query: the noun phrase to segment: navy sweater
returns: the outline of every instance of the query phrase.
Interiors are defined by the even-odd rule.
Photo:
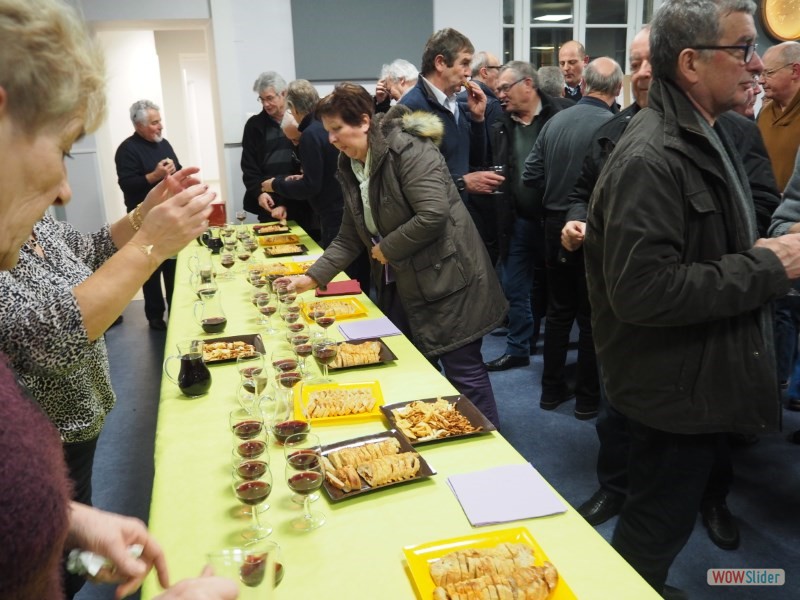
[[[177,171],[182,168],[176,155],[170,143],[165,139],[160,142],[150,142],[135,133],[120,144],[115,155],[115,160],[119,186],[123,191],[126,208],[130,212],[143,201],[149,192],[158,182],[151,184],[146,180],[146,175],[154,170],[159,162],[167,158],[172,159]]]

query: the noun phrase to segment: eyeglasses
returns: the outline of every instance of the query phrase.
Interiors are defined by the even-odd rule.
[[[257,97],[257,101],[259,104],[263,104],[268,102],[272,102],[276,100],[277,96],[273,96],[271,97],[264,98],[260,97]]]
[[[491,69],[500,69],[503,67],[500,65],[484,65],[484,68]]]
[[[499,93],[508,93],[508,91],[519,83],[529,78],[524,77],[517,80],[510,84],[505,84],[497,87],[496,91],[499,95]]]
[[[757,44],[751,44],[741,45],[719,46],[711,45],[695,46],[691,49],[698,50],[739,50],[743,51],[744,57],[744,63],[748,64],[755,54],[757,48]]]
[[[778,67],[762,71],[761,77],[765,79],[773,77],[777,72],[787,67],[794,65],[796,63],[788,63]]]

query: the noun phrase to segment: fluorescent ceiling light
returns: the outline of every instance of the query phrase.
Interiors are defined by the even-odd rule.
[[[572,19],[572,14],[553,14],[551,15],[544,15],[539,17],[535,17],[533,21],[557,22]]]
[[[534,46],[530,49],[533,50],[551,51],[555,50],[555,46]]]

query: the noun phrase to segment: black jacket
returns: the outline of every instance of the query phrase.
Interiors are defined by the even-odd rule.
[[[584,248],[595,344],[609,401],[615,408],[633,420],[653,428],[676,433],[742,432],[759,434],[778,430],[781,412],[775,367],[770,301],[788,292],[790,284],[779,258],[767,248],[753,247],[755,219],[746,200],[737,204],[734,185],[728,178],[723,159],[700,124],[697,112],[682,91],[670,83],[655,79],[650,89],[649,106],[634,117],[602,171],[590,203]],[[727,151],[747,194],[744,169],[734,152]],[[715,128],[724,145],[733,146],[721,128]]]
[[[146,178],[147,174],[153,171],[158,163],[165,158],[171,158],[177,171],[182,168],[170,143],[165,138],[160,142],[151,142],[134,133],[120,144],[115,154],[115,161],[119,187],[123,192],[125,206],[129,212],[142,202],[148,194],[159,182],[149,183]]]

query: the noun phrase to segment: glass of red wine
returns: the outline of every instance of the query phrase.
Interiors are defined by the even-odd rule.
[[[315,434],[304,433],[291,436],[284,443],[284,453],[286,461],[285,473],[287,482],[292,491],[304,497],[303,508],[303,514],[290,522],[295,529],[305,531],[313,530],[325,523],[326,518],[323,513],[310,511],[310,495],[318,490],[322,485],[325,477],[323,463],[321,459],[322,453],[319,439]]]
[[[333,381],[328,375],[328,366],[334,359],[338,352],[338,342],[326,337],[315,340],[312,344],[312,353],[320,369],[322,378],[314,381],[322,383],[329,383]]]
[[[266,327],[265,334],[270,335],[277,331],[272,325],[272,317],[277,311],[277,306],[274,297],[262,290],[264,293],[256,297],[255,304],[260,316],[260,324]]]
[[[229,422],[232,432],[237,439],[244,441],[259,438],[263,438],[265,434],[265,428],[263,416],[258,410],[249,410],[241,408],[230,412],[229,418]]]
[[[209,553],[207,557],[209,563],[212,567],[215,575],[226,578],[237,583],[239,600],[262,600],[273,597],[270,588],[278,585],[284,577],[284,566],[279,545],[273,541],[264,539],[247,543],[241,547],[231,547]]]
[[[268,523],[262,523],[259,517],[259,505],[265,502],[272,490],[273,484],[272,475],[268,463],[265,470],[258,476],[254,473],[249,473],[247,478],[242,478],[237,468],[232,471],[232,488],[237,499],[244,504],[251,507],[252,524],[241,533],[244,538],[250,540],[257,540],[264,539],[272,533],[273,529]]]
[[[235,250],[236,247],[234,243],[230,248],[227,243],[220,254],[220,264],[224,269],[224,279],[231,279],[230,271],[234,266],[236,261]]]
[[[318,324],[319,329],[314,334],[315,339],[325,337],[325,329],[317,323],[317,319],[325,316],[326,312],[324,304],[317,302],[313,302],[307,305],[307,314],[310,321]]]

